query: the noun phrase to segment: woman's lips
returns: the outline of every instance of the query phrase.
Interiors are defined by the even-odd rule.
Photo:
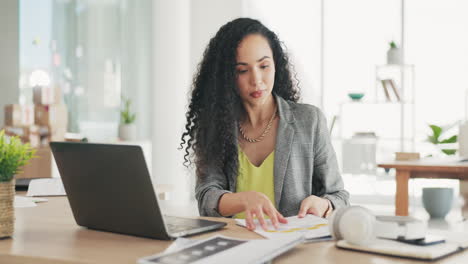
[[[259,90],[260,91],[257,91],[250,93],[250,96],[254,98],[258,98],[262,96],[263,91]]]

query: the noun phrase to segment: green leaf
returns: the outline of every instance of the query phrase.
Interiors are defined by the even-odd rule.
[[[122,124],[132,124],[135,120],[136,118],[136,114],[131,112],[130,110],[131,100],[122,96],[123,104],[123,109],[120,111],[121,121]]]
[[[30,159],[34,158],[35,150],[31,148],[30,144],[22,144],[21,140],[17,136],[11,137],[7,137],[4,132],[4,130],[0,130],[0,182],[10,181],[18,171],[19,167],[26,165]]]
[[[453,155],[455,154],[457,150],[455,149],[442,149],[442,152],[448,155]]]
[[[428,136],[428,139],[427,140],[432,143],[434,144],[438,144],[438,143],[437,139],[433,136]]]
[[[442,132],[442,128],[438,126],[434,125],[429,125],[432,130],[433,134],[434,135],[432,135],[435,141],[438,142],[439,140],[439,138]]]
[[[457,135],[455,135],[447,139],[440,141],[441,144],[452,143],[456,143],[457,141]]]

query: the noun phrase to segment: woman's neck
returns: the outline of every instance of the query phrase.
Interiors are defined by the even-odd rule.
[[[265,101],[265,103],[260,105],[256,105],[244,104],[245,114],[243,119],[243,123],[248,125],[252,127],[252,128],[263,127],[265,123],[269,121],[276,110],[276,103],[272,94],[269,99]]]

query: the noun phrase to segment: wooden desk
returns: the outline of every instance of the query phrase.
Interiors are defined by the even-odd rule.
[[[408,182],[410,178],[440,178],[453,179],[468,180],[468,162],[449,161],[445,161],[433,159],[421,159],[423,160],[409,161],[395,161],[386,163],[378,164],[378,167],[390,169],[392,168],[396,169],[396,184],[395,215],[408,216]],[[466,195],[465,193],[465,200],[468,201]]]
[[[160,252],[170,245],[171,241],[163,241],[89,230],[76,225],[65,197],[49,198],[49,201],[32,208],[21,208],[16,210],[16,224],[14,238],[0,240],[0,263],[20,263],[24,264],[33,263],[63,264],[80,263],[135,263],[138,258]],[[360,263],[365,264],[416,263],[425,263],[422,262],[337,249],[333,242],[321,242],[301,245],[277,258],[273,263]],[[217,233],[227,236],[246,239],[257,239],[261,236],[235,225],[232,219],[217,219],[228,223],[227,227]],[[444,259],[439,263],[468,263],[468,251]],[[211,236],[216,233],[211,232],[195,237],[198,238]],[[12,255],[22,255],[19,260],[15,259]],[[46,261],[44,258],[51,258]]]

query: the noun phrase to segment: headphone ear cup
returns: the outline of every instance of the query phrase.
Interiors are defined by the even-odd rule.
[[[352,244],[360,245],[362,246],[370,244],[375,238],[375,225],[376,219],[374,215],[367,209],[363,207],[357,206],[353,206],[348,208],[348,210],[344,211],[338,223],[338,228],[344,240]]]
[[[334,240],[342,240],[343,238],[339,228],[339,223],[344,212],[348,210],[348,209],[352,207],[343,207],[333,211],[333,212],[330,218],[329,223],[329,230]]]

